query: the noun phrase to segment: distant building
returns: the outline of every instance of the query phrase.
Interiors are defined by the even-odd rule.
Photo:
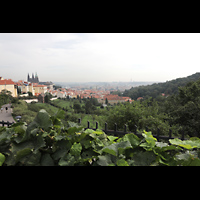
[[[17,85],[10,79],[3,79],[1,76],[0,78],[0,93],[3,89],[4,90],[10,91],[12,96],[15,97],[17,97],[18,96],[17,91]]]
[[[58,91],[57,94],[58,99],[59,97],[62,98],[66,98],[66,92]]]
[[[107,98],[108,102],[108,103],[112,104],[111,105],[119,103],[121,103],[129,101],[131,103],[132,101],[130,97],[123,97],[116,95],[104,95],[103,98],[98,99],[98,102],[101,103],[105,103]]]
[[[47,89],[53,90],[53,84],[54,86],[53,82],[49,81],[51,82],[39,82],[40,85],[46,85],[47,87]]]
[[[138,101],[143,99],[143,97],[138,97],[137,100]]]
[[[21,88],[21,92],[22,94],[30,92],[34,95],[33,96],[35,95],[35,89],[33,87],[33,83],[29,83],[25,81],[24,81],[21,83],[18,82],[17,84],[19,85],[17,86]]]
[[[35,91],[35,96],[37,96],[42,93],[45,94],[47,91],[47,86],[45,85],[40,85],[37,84],[33,85],[33,87]]]
[[[39,79],[37,73],[35,74],[35,78],[33,73],[32,72],[32,77],[31,79],[28,72],[27,81],[28,82],[35,83],[39,83]]]

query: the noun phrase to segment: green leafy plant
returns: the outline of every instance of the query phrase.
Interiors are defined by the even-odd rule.
[[[143,132],[141,139],[131,132],[122,137],[118,137],[105,134],[102,130],[95,130],[89,129],[85,130],[76,123],[70,122],[63,124],[64,113],[61,109],[51,117],[45,110],[40,110],[34,120],[27,126],[26,123],[16,123],[8,128],[3,126],[0,130],[0,166],[53,166],[57,165],[62,166],[147,166],[164,165],[171,166],[200,165],[200,139],[195,137],[183,141],[177,138],[169,140],[170,144],[163,142],[158,142],[156,138],[154,138],[151,132]]]

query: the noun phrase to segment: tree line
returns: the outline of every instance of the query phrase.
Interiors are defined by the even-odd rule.
[[[182,87],[186,85],[187,83],[191,81],[195,81],[199,79],[200,77],[200,73],[196,73],[192,75],[182,78],[178,78],[174,80],[163,82],[165,83],[157,83],[150,85],[145,86],[133,87],[131,89],[127,90],[124,91],[123,94],[120,92],[115,92],[119,95],[126,96],[128,96],[135,100],[139,97],[150,98],[148,97],[156,98],[162,94],[163,92],[165,96],[166,96],[179,93],[178,92],[178,87]]]

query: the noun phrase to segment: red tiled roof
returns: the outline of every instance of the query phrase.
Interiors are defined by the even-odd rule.
[[[47,87],[44,85],[36,85],[33,87]]]
[[[15,83],[10,79],[3,79],[5,80],[0,80],[0,85],[15,85]]]
[[[127,100],[131,101],[131,98],[129,97],[122,97],[125,101],[129,101]]]
[[[35,96],[38,96],[42,93],[35,93]]]
[[[15,82],[15,85],[20,86],[24,85],[23,84],[18,82]]]
[[[93,96],[94,98],[98,99],[102,98],[98,95]]]
[[[103,99],[105,100],[107,97],[107,100],[122,100],[127,101],[132,98],[128,97],[123,97],[116,95],[104,95]]]
[[[65,94],[65,92],[60,91],[57,93]]]
[[[137,100],[143,99],[143,97],[138,97]]]

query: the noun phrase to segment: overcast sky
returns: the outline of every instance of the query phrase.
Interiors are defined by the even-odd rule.
[[[0,76],[13,79],[14,81],[27,79],[27,74],[37,72],[40,81],[71,82],[95,82],[99,81],[104,82],[121,81],[160,81],[162,82],[180,77],[188,76],[200,71],[200,33],[194,33],[189,34],[183,33],[113,33],[29,33],[0,33]]]

